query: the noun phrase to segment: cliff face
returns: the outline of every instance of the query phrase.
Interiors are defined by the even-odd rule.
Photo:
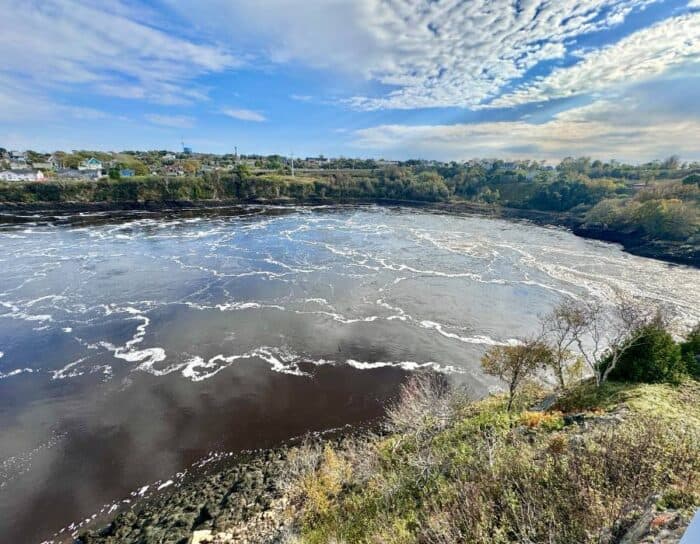
[[[530,390],[510,413],[499,396],[469,403],[458,391],[428,389],[406,396],[391,411],[380,433],[364,433],[333,439],[314,439],[300,445],[264,452],[233,467],[191,482],[117,516],[108,527],[81,535],[81,543],[296,542],[486,542],[625,543],[678,543],[700,501],[700,410],[700,383],[687,381],[679,385],[634,385],[610,383],[599,389],[586,382],[559,396]]]

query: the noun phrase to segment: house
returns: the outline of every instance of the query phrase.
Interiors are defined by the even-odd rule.
[[[135,171],[133,169],[125,168],[119,170],[120,177],[132,177],[135,175]]]
[[[166,153],[168,154],[163,155],[161,159],[162,163],[166,164],[174,162],[176,160],[176,156],[175,155],[171,153]]]
[[[78,170],[83,171],[97,171],[102,172],[103,168],[102,162],[93,157],[83,161],[78,165]]]
[[[13,162],[25,164],[27,163],[27,156],[26,152],[15,151],[11,151],[10,150],[9,155],[11,162]]]
[[[93,181],[102,177],[102,170],[80,170],[64,168],[59,168],[55,173],[56,177],[60,179],[70,179],[88,181]]]
[[[48,164],[49,162],[52,166],[54,170],[55,169],[63,168],[63,161],[61,156],[60,155],[52,154],[48,159]]]
[[[22,170],[14,170],[0,171],[0,181],[43,181],[45,178],[43,172],[29,169]]]
[[[47,170],[52,170],[54,169],[54,165],[52,163],[48,162],[35,162],[31,164],[33,169],[46,171]]]

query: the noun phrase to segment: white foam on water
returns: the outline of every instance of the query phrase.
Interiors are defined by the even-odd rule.
[[[405,371],[413,372],[427,369],[446,374],[460,374],[465,372],[465,369],[460,369],[452,365],[445,365],[434,362],[426,362],[422,363],[413,361],[400,361],[396,362],[386,361],[364,362],[351,359],[347,359],[345,362],[347,365],[360,370],[370,370],[388,367],[399,368]]]
[[[36,371],[31,368],[19,368],[6,372],[7,373],[0,372],[0,380],[8,378],[19,375],[25,373],[33,373]]]
[[[174,481],[171,479],[161,484],[157,487],[157,491],[160,491],[174,484]]]
[[[420,326],[426,329],[436,330],[440,334],[445,337],[457,340],[464,343],[475,344],[479,344],[493,346],[518,345],[520,342],[516,339],[510,339],[503,341],[495,340],[485,335],[463,336],[445,330],[443,324],[428,320],[424,320],[420,322]]]

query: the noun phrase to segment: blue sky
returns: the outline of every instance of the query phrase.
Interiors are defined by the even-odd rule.
[[[557,159],[569,155],[589,155],[637,162],[678,154],[687,161],[700,158],[700,0],[193,0],[22,0],[0,0],[0,147],[42,149],[178,149],[181,139],[198,151],[255,153],[457,160],[479,157]]]

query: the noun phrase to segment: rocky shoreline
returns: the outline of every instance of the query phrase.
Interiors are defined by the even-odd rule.
[[[192,474],[185,480],[154,496],[137,500],[111,519],[96,520],[90,529],[74,533],[69,541],[75,544],[264,544],[287,542],[293,531],[294,518],[299,506],[290,503],[287,487],[290,477],[290,470],[307,448],[321,448],[343,449],[348,441],[363,440],[369,436],[378,436],[383,433],[381,422],[374,421],[359,427],[348,426],[323,433],[310,434],[273,448],[241,453],[228,460],[223,467],[213,467],[208,473]]]
[[[256,199],[243,202],[239,200],[113,202],[69,202],[22,204],[0,202],[0,223],[19,223],[35,219],[39,216],[49,218],[71,213],[128,212],[149,212],[198,213],[252,205],[295,206],[301,205],[318,206],[370,205],[415,207],[447,213],[460,213],[482,215],[513,220],[525,220],[541,225],[567,228],[580,237],[620,244],[626,252],[635,255],[665,261],[669,263],[700,267],[700,246],[670,241],[651,240],[636,232],[621,232],[585,225],[581,217],[572,214],[513,208],[469,202],[435,202],[381,199],[357,199],[337,200],[314,198],[299,200],[282,198],[274,200]]]
[[[133,508],[119,514],[106,527],[85,532],[76,539],[77,544],[135,543],[190,544],[194,534],[216,534],[237,527],[243,527],[239,542],[273,542],[281,537],[285,530],[284,511],[286,505],[283,492],[279,485],[289,447],[281,447],[245,457],[233,466],[209,475],[194,479],[155,497],[136,504]]]

